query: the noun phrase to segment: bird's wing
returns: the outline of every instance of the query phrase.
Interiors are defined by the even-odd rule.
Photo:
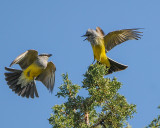
[[[139,33],[141,33],[143,32],[139,32],[138,29],[139,28],[134,28],[136,29],[126,29],[114,31],[107,34],[104,38],[106,52],[110,51],[111,49],[117,45],[122,43],[128,40],[135,40],[133,39],[137,40],[140,39],[142,35]]]
[[[52,92],[54,87],[55,79],[55,73],[56,69],[55,65],[51,62],[48,62],[47,67],[36,79],[37,80],[41,81],[47,88],[50,92]]]
[[[27,50],[27,51],[18,56],[13,62],[12,60],[12,64],[11,62],[10,67],[14,64],[19,64],[22,69],[25,69],[31,64],[35,61],[38,55],[38,52],[35,50]]]

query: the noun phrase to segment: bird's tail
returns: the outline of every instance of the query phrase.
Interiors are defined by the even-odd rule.
[[[34,98],[34,94],[37,97],[39,97],[38,94],[34,80],[28,81],[27,82],[23,79],[20,78],[23,76],[23,71],[15,69],[5,67],[5,70],[8,71],[8,72],[3,75],[5,75],[5,79],[7,82],[7,83],[12,90],[13,91],[20,96],[30,98],[28,97]],[[22,83],[24,82],[25,84]]]
[[[121,64],[109,58],[108,58],[111,66],[110,67],[108,70],[108,74],[112,74],[111,73],[123,70],[125,70],[128,66]]]

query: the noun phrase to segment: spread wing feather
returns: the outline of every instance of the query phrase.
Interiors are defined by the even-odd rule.
[[[28,66],[34,62],[38,55],[38,52],[35,50],[27,50],[27,51],[18,56],[13,62],[12,60],[12,64],[11,62],[10,67],[15,64],[19,64],[22,69],[26,69]]]
[[[52,92],[54,87],[55,81],[55,73],[56,69],[55,65],[51,62],[48,62],[47,67],[36,79],[37,80],[41,81],[47,88],[50,92]]]
[[[139,29],[137,28],[133,29],[126,29],[114,31],[109,33],[105,36],[104,35],[105,44],[106,52],[107,52],[109,51],[117,45],[118,45],[128,40],[135,40],[133,39],[137,40],[140,39],[142,35],[139,33],[143,33],[137,30]]]

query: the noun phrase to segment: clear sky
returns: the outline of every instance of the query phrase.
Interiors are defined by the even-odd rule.
[[[69,76],[73,83],[81,85],[82,84],[83,76],[87,68],[93,61],[93,53],[90,45],[86,40],[84,43],[82,36],[88,28],[96,29],[96,26],[100,26],[106,34],[111,31],[130,28],[146,28],[142,30],[144,35],[141,40],[134,40],[126,42],[116,47],[108,53],[109,57],[119,62],[129,66],[126,70],[108,75],[109,78],[117,77],[119,81],[123,83],[123,85],[119,92],[126,97],[128,102],[137,105],[137,114],[134,114],[134,118],[128,121],[133,128],[141,128],[147,125],[159,114],[158,105],[160,105],[160,77],[160,49],[160,43],[159,39],[160,33],[160,0],[129,0],[78,0],[80,1],[72,0],[4,0],[0,0],[0,59],[1,57],[0,72],[1,75],[0,80],[0,128],[52,128],[47,119],[50,117],[52,105],[64,103],[65,99],[58,99],[55,95],[57,91],[59,91],[58,87],[63,83],[61,74],[68,72]],[[35,49],[39,51],[39,53],[50,53],[54,55],[49,60],[54,62],[57,68],[56,75],[56,81],[53,94],[50,94],[43,84],[37,81],[37,87],[40,98],[28,99],[20,97],[13,93],[8,87],[4,78],[4,67],[9,65],[18,55],[29,49]],[[14,66],[14,68],[19,68],[19,66]]]

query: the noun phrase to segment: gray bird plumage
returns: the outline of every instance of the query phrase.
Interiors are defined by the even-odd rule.
[[[96,58],[98,62],[105,64],[108,69],[108,74],[110,74],[114,72],[123,70],[127,68],[128,66],[121,64],[111,59],[106,56],[107,57],[104,57],[106,53],[112,49],[116,46],[126,41],[131,40],[136,40],[140,39],[142,35],[140,34],[143,33],[139,31],[138,32],[139,28],[129,29],[125,29],[114,31],[111,32],[106,35],[100,27],[96,27],[96,30],[92,29],[88,29],[85,35],[81,36],[87,38],[84,40],[88,40],[91,44],[93,50],[94,58],[94,62]],[[104,59],[101,59],[102,58]],[[102,60],[104,61],[101,61]]]
[[[5,67],[5,70],[8,72],[4,74],[6,79],[7,83],[12,90],[13,91],[20,96],[30,98],[28,97],[34,98],[34,96],[39,97],[38,94],[36,87],[35,80],[41,81],[47,88],[50,92],[52,92],[54,87],[55,81],[55,73],[56,69],[55,65],[51,62],[48,62],[48,58],[52,55],[50,54],[42,54],[38,55],[38,52],[35,50],[28,50],[17,57],[10,65],[11,66],[15,64],[19,64],[22,69],[23,70],[12,69],[14,68],[9,68]],[[25,75],[24,74],[26,73],[24,73],[30,65],[34,65],[32,64],[36,65],[36,67],[41,69],[42,71],[39,75],[30,80],[26,79]],[[32,70],[37,70],[33,69],[32,69],[27,72],[28,78],[30,75],[34,75],[34,71],[33,72],[33,74],[29,74],[33,71]]]

